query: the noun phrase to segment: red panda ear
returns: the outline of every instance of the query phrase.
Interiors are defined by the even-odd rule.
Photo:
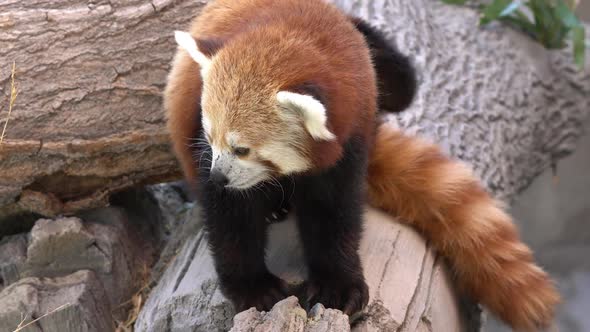
[[[199,37],[196,41],[199,51],[209,58],[213,57],[223,46],[225,42],[222,38],[208,38],[204,39]]]
[[[215,55],[223,45],[223,40],[218,38],[198,39],[197,41],[190,33],[181,31],[175,31],[175,39],[180,48],[184,49],[194,61],[198,63],[201,68],[201,72],[202,76],[205,76],[209,68],[211,61],[211,57]]]
[[[279,91],[276,97],[278,102],[282,107],[292,111],[301,113],[304,121],[305,128],[312,137],[317,140],[333,140],[337,137],[327,128],[327,114],[326,109],[322,103],[312,96],[288,91]]]
[[[201,52],[197,46],[196,40],[187,32],[179,31],[175,31],[174,35],[177,43],[180,48],[185,50],[194,61],[198,63],[201,68],[202,72],[205,72],[208,68],[211,62],[210,58]]]

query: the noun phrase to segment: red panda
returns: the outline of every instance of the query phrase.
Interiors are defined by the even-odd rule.
[[[386,44],[377,32],[361,21],[347,17],[333,6],[322,1],[302,0],[219,0],[210,2],[192,24],[189,32],[175,32],[179,47],[168,80],[164,100],[173,147],[187,179],[203,207],[203,218],[222,291],[239,311],[251,307],[266,311],[289,292],[284,282],[269,272],[264,263],[267,222],[292,208],[295,212],[309,272],[307,294],[309,303],[319,302],[350,314],[361,310],[368,302],[368,292],[358,254],[362,225],[363,205],[366,201],[417,227],[447,257],[460,285],[470,294],[516,328],[533,329],[550,323],[558,296],[548,276],[534,264],[529,249],[519,241],[510,219],[462,164],[448,160],[436,147],[404,135],[386,124],[377,125],[378,102],[395,110],[404,109],[414,96],[415,80],[408,60],[393,49],[383,48]],[[388,100],[378,100],[378,88],[398,88]],[[393,68],[392,77],[377,76],[373,65]]]

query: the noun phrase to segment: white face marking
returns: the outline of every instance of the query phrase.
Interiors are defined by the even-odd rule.
[[[240,158],[235,155],[231,148],[242,147],[253,149],[241,139],[242,135],[234,130],[224,134],[225,143],[223,148],[209,142],[212,150],[211,171],[214,167],[228,177],[229,181],[228,187],[239,189],[246,189],[263,181],[271,179],[272,170],[255,158]],[[279,133],[272,134],[270,142],[250,152],[265,160],[271,161],[277,167],[280,174],[285,175],[306,171],[311,167],[311,162],[294,147],[300,142],[305,129],[299,125],[300,119],[293,113],[284,113],[281,117],[287,128]],[[204,130],[210,134],[211,122],[203,112],[202,121]]]
[[[257,162],[242,160],[236,157],[238,168],[234,171],[235,175],[233,177],[235,179],[232,184],[232,175],[230,178],[230,184],[228,185],[230,188],[241,189],[246,189],[254,186],[259,183],[270,179],[269,172],[264,166]],[[232,173],[230,170],[230,174]]]
[[[279,169],[280,173],[285,175],[304,171],[310,169],[310,164],[308,160],[304,158],[294,149],[286,144],[282,144],[281,142],[274,142],[263,147],[259,152],[262,157],[267,160],[271,160]]]
[[[229,181],[226,187],[236,189],[247,189],[261,182],[269,179],[269,171],[260,163],[239,158],[232,151],[220,150],[212,146],[213,154],[212,170],[214,169],[223,173]]]
[[[211,166],[211,170],[213,170],[216,165],[216,161],[219,159],[220,155],[220,150],[213,145],[211,145],[212,153]]]
[[[229,146],[238,147],[245,147],[245,145],[241,144],[240,143],[240,137],[239,133],[232,131],[231,131],[226,134],[226,140],[229,145]]]
[[[236,156],[231,147],[248,147],[240,143],[240,134],[236,132],[228,132],[225,136],[225,145],[231,148],[221,148],[209,141],[212,151],[211,171],[215,170],[219,171],[227,177],[229,181],[226,187],[239,190],[246,189],[266,180],[270,179],[270,171],[261,163]],[[203,115],[203,128],[210,128],[211,122]]]
[[[277,93],[277,100],[282,107],[300,112],[303,116],[305,126],[310,135],[317,140],[331,140],[335,139],[335,136],[326,126],[327,119],[326,110],[322,103],[311,96],[285,91],[281,91]]]
[[[310,169],[312,164],[308,157],[301,151],[306,151],[307,133],[311,134],[314,139],[335,139],[334,135],[327,129],[325,109],[321,103],[312,97],[288,92],[282,92],[275,96],[279,102],[279,106],[271,116],[276,116],[281,124],[271,126],[262,135],[257,135],[258,145],[254,147],[248,143],[249,138],[243,132],[227,131],[228,125],[221,123],[213,123],[205,111],[207,106],[202,102],[202,129],[211,136],[212,131],[223,131],[215,133],[215,140],[223,139],[223,142],[209,142],[212,149],[212,155],[211,170],[219,171],[226,176],[229,181],[226,187],[241,190],[250,188],[262,182],[271,180],[278,170],[279,176],[303,172]],[[239,147],[249,148],[251,155],[244,157],[236,156],[234,149]],[[202,95],[202,101],[209,90],[204,87]],[[277,169],[269,169],[267,161],[271,162]],[[212,128],[218,124],[221,128]]]
[[[202,112],[202,126],[204,131],[209,135],[211,135],[211,122],[204,112]]]
[[[180,47],[185,50],[194,61],[198,63],[201,68],[201,74],[203,78],[205,78],[211,64],[211,59],[201,52],[199,50],[195,40],[188,32],[178,31],[174,31],[175,40]]]

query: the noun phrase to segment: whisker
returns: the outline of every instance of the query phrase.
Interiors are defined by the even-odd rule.
[[[280,181],[275,177],[271,174],[269,174],[271,181],[270,183],[275,186],[281,189],[282,196],[280,205],[282,205],[285,201],[285,194],[284,189]]]
[[[209,144],[204,142],[197,142],[195,143],[187,144],[187,146],[192,148],[196,147],[200,147],[205,148],[209,147]]]
[[[203,164],[202,163],[202,160],[205,155],[205,154],[209,152],[208,150],[204,150],[201,154],[199,160],[199,165]],[[206,159],[205,160],[207,161],[211,163],[212,163],[212,160]]]

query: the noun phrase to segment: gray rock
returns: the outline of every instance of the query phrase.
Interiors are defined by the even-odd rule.
[[[100,273],[110,273],[112,270],[110,257],[108,257],[103,249],[99,248],[95,234],[91,233],[87,225],[83,225],[83,221],[73,217],[53,220],[47,219],[41,219],[36,222],[30,234],[31,240],[27,250],[27,275],[32,276],[41,276],[52,277],[67,274],[80,269],[90,269]],[[99,230],[108,232],[107,228]]]
[[[153,249],[149,250],[149,239],[143,239],[135,232],[124,211],[117,208],[102,208],[84,213],[84,220],[74,217],[38,220],[28,236],[23,234],[6,238],[0,244],[0,276],[3,281],[0,285],[7,286],[21,278],[30,277],[61,277],[82,270],[92,270],[105,288],[110,305],[115,308],[121,303],[127,301],[140,286],[138,280],[143,267],[149,265]]]
[[[113,331],[114,327],[108,298],[100,281],[92,271],[83,270],[64,277],[52,278],[25,278],[3,290],[0,294],[0,331],[13,331],[19,324],[24,325],[39,317],[39,320],[21,331],[30,332],[96,332]]]
[[[333,309],[327,309],[321,304],[316,304],[310,311],[308,321],[306,325],[305,332],[320,332],[335,331],[333,332],[342,331],[350,331],[349,317],[341,312],[341,311]]]
[[[136,331],[222,331],[228,331],[232,325],[232,319],[235,313],[233,309],[218,289],[217,278],[213,266],[213,262],[208,250],[204,233],[200,232],[195,237],[194,233],[184,245],[174,260],[172,260],[157,286],[152,292],[141,311],[135,326]]]
[[[167,266],[178,253],[180,249],[187,239],[197,234],[201,227],[199,215],[200,211],[196,203],[188,201],[188,193],[177,183],[169,183],[150,186],[146,188],[147,192],[152,196],[160,215],[160,220],[158,228],[159,233],[159,237],[162,241],[162,249],[158,260],[152,268],[151,278],[155,283],[160,279]]]
[[[252,331],[257,332],[345,332],[350,331],[349,317],[338,310],[330,309],[326,309],[320,304],[315,306],[309,316],[304,309],[300,306],[297,297],[291,296],[277,303],[269,313],[255,311],[254,308],[241,312],[234,317],[234,326],[229,332],[248,332]]]
[[[178,228],[172,231],[165,242],[159,256],[158,260],[151,269],[151,280],[156,283],[162,276],[172,260],[178,255],[183,245],[190,238],[199,232],[202,226],[199,222],[199,215],[200,211],[198,205],[192,204],[191,209],[181,214],[178,218],[184,222],[178,226]]]
[[[55,303],[64,302],[70,295],[70,288],[79,287],[69,283],[70,275],[82,271],[92,271],[91,286],[93,292],[101,292],[101,296],[94,299],[95,304],[82,299],[81,305],[90,307],[68,309],[78,311],[82,310],[95,311],[96,318],[88,317],[88,323],[83,320],[74,321],[71,326],[71,331],[108,331],[115,320],[122,320],[126,317],[125,309],[119,305],[130,299],[146,280],[147,274],[142,274],[152,263],[156,245],[154,239],[158,236],[152,233],[155,226],[161,222],[159,211],[164,208],[164,204],[175,205],[174,199],[167,196],[168,200],[144,202],[140,209],[157,215],[152,217],[136,213],[131,209],[125,210],[115,207],[101,208],[87,211],[76,217],[37,220],[30,233],[7,237],[0,242],[0,290],[6,286],[18,288],[6,295],[13,302],[19,300],[26,304],[31,294],[31,289],[21,285],[27,280],[35,280],[35,285],[43,292],[50,288],[50,295]],[[14,312],[7,312],[2,319],[14,320]],[[97,306],[108,307],[108,310],[93,310]],[[108,329],[100,322],[108,322]],[[59,279],[66,276],[67,280],[63,282]],[[64,330],[58,325],[55,330]],[[176,202],[181,202],[180,198],[176,197]],[[27,311],[20,307],[22,313]],[[28,305],[40,310],[32,304]]]
[[[184,189],[180,183],[166,183],[149,186],[145,190],[152,195],[155,201],[155,204],[158,209],[161,216],[161,219],[159,223],[162,226],[164,235],[169,235],[179,228],[184,223],[186,215],[188,215],[194,204],[189,201],[188,194]]]
[[[234,326],[229,332],[245,332],[254,331],[277,332],[304,332],[307,321],[307,315],[304,309],[301,308],[296,297],[289,297],[277,303],[270,312],[266,313],[257,311],[253,308],[240,313],[234,317]]]
[[[53,277],[63,276],[81,270],[93,270],[106,288],[110,303],[114,307],[130,298],[136,286],[136,275],[135,271],[139,270],[137,249],[133,247],[134,243],[130,241],[126,231],[124,215],[121,211],[114,209],[100,209],[103,216],[99,219],[110,223],[84,222],[80,219],[75,217],[52,220],[44,219],[38,220],[31,232],[29,245],[27,251],[27,259],[20,276]]]
[[[10,236],[5,238],[0,241],[0,291],[6,286],[12,284],[20,279],[20,271],[22,271],[26,258],[27,242],[27,238],[25,234],[18,234],[20,235]]]
[[[184,227],[184,220],[181,216],[191,214],[192,203],[188,203],[171,185],[157,185],[138,191],[134,191],[122,196],[118,205],[125,205],[126,209],[115,207],[102,208],[86,211],[75,217],[37,220],[29,233],[4,238],[0,244],[0,290],[22,278],[37,277],[39,287],[51,287],[56,302],[60,302],[59,295],[64,293],[57,289],[61,284],[52,282],[50,278],[63,277],[81,270],[91,270],[98,281],[93,287],[100,287],[105,295],[103,299],[112,310],[107,310],[102,320],[107,321],[122,320],[126,317],[124,308],[119,305],[125,302],[147,281],[147,266],[152,264],[154,254],[160,243],[160,238],[167,237],[164,242],[169,243],[173,235],[182,234],[182,238],[174,239],[176,248],[187,235],[175,228]],[[16,298],[29,294],[20,290],[10,296]],[[175,253],[174,249],[170,249],[168,262]],[[164,227],[168,234],[163,236]]]
[[[159,252],[158,260],[151,268],[150,284],[155,284],[161,277],[164,271],[170,262],[178,253],[181,247],[188,238],[197,234],[201,227],[199,220],[199,209],[197,205],[189,200],[189,195],[181,183],[164,183],[131,190],[116,195],[113,200],[116,205],[125,209],[133,224],[144,228],[143,233],[148,233],[149,241],[153,248]]]

